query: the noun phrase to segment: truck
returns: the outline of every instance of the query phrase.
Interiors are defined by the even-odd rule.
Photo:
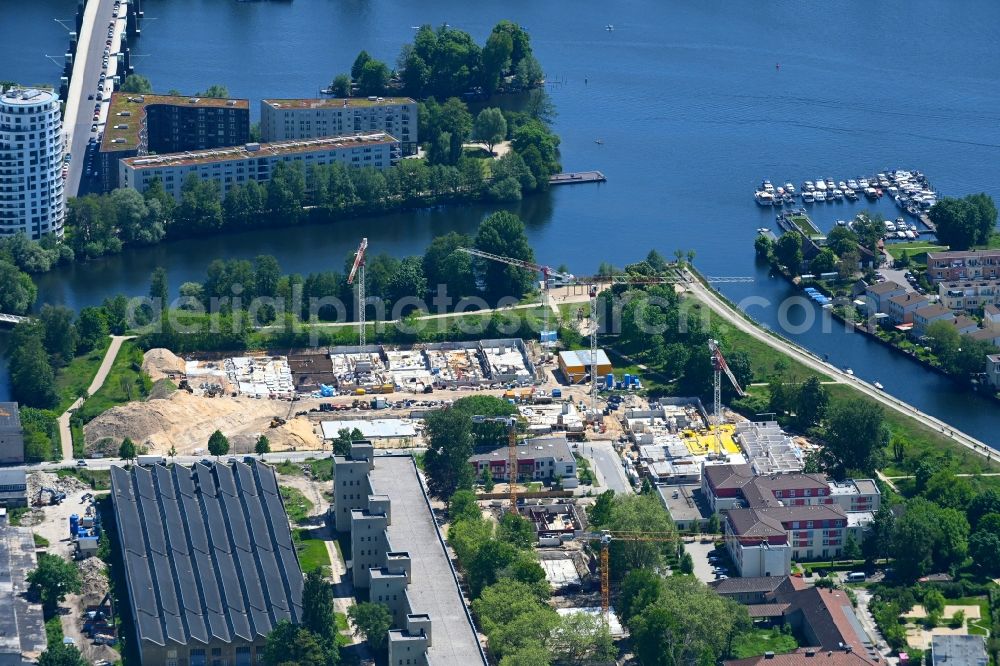
[[[156,455],[138,455],[136,458],[136,463],[140,466],[153,466],[159,464],[166,464],[166,460],[164,456]]]

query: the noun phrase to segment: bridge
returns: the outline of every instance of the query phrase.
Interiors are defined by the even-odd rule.
[[[27,317],[14,315],[12,314],[0,313],[0,323],[17,324],[29,322],[31,318]]]
[[[85,158],[89,139],[97,137],[98,133],[91,128],[96,124],[101,128],[107,120],[109,100],[116,76],[123,80],[128,68],[128,59],[126,30],[128,13],[131,9],[128,0],[122,0],[116,10],[113,0],[88,0],[85,6],[64,110],[63,127],[66,138],[66,152],[72,155],[65,191],[67,197],[76,196],[81,188],[81,181],[85,180]],[[106,72],[107,80],[100,90],[103,100],[87,99],[93,94],[96,98],[99,77],[103,70],[102,61],[107,39],[109,24],[113,24],[109,63]],[[93,121],[95,103],[100,106],[98,123]]]

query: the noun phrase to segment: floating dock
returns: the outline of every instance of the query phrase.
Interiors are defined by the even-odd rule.
[[[606,182],[606,178],[601,171],[583,171],[579,172],[571,172],[556,174],[549,177],[549,185],[556,185],[586,183],[591,183]]]

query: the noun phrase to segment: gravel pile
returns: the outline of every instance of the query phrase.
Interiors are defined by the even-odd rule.
[[[105,573],[106,569],[105,563],[99,557],[90,557],[77,563],[82,581],[82,595],[86,604],[97,604],[109,590],[109,582]]]
[[[28,475],[27,480],[27,488],[29,503],[35,498],[42,487],[54,489],[69,494],[79,491],[87,491],[90,487],[88,484],[73,476],[60,477],[53,473],[37,471]]]

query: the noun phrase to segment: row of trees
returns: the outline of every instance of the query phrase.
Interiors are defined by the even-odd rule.
[[[153,87],[149,79],[144,76],[136,74],[131,74],[125,78],[120,87],[121,92],[133,94],[151,94],[154,92]],[[200,91],[193,93],[193,97],[228,99],[230,95],[227,87],[223,85],[213,84],[204,91]],[[179,96],[184,94],[175,89],[170,89],[167,94]]]
[[[331,85],[333,94],[344,97],[354,93],[365,95],[379,95],[389,92],[399,92],[416,98],[460,96],[470,93],[491,95],[499,91],[510,92],[526,90],[536,87],[543,81],[544,74],[540,65],[533,55],[529,35],[522,27],[505,19],[495,26],[483,47],[478,46],[467,32],[444,25],[436,29],[427,24],[419,27],[413,43],[404,44],[392,70],[385,62],[375,59],[362,49],[351,66],[350,74],[336,75]]]

